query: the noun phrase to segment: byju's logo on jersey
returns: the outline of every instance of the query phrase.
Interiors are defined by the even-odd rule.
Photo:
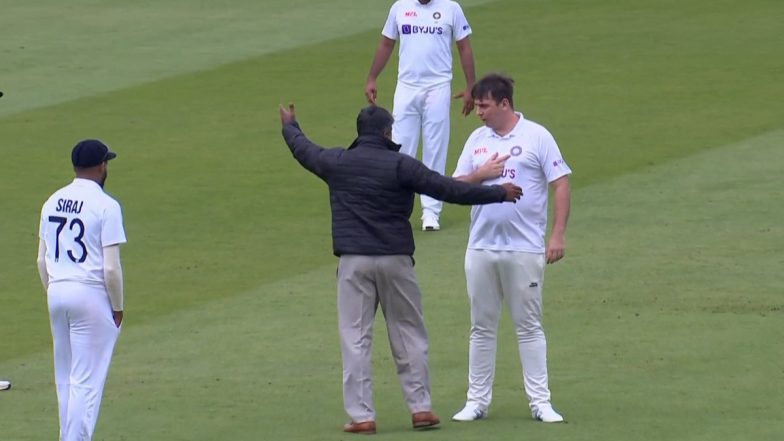
[[[406,24],[401,25],[401,34],[407,35],[416,34],[443,35],[443,27],[437,26],[421,26]]]

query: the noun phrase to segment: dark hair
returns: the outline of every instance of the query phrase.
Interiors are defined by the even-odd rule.
[[[394,120],[391,114],[384,108],[373,105],[361,109],[357,118],[357,135],[375,135],[384,136],[391,132],[392,127]]]
[[[498,73],[490,73],[481,78],[473,87],[471,91],[471,95],[474,100],[488,98],[492,99],[497,103],[501,103],[502,99],[507,99],[511,107],[514,107],[513,99],[514,87],[514,80],[506,75]]]

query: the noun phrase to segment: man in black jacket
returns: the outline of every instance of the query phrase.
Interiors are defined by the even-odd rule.
[[[446,202],[473,205],[516,201],[523,192],[513,184],[486,186],[470,184],[440,175],[413,158],[399,153],[400,146],[391,141],[392,116],[384,108],[372,106],[362,109],[357,118],[357,139],[347,148],[326,149],[311,142],[300,129],[295,117],[294,106],[288,108],[280,107],[283,136],[292,153],[302,166],[324,180],[329,186],[332,215],[333,253],[340,258],[337,277],[339,326],[343,364],[343,392],[345,409],[351,420],[343,429],[352,433],[376,433],[375,412],[372,398],[371,361],[372,326],[379,303],[387,323],[389,339],[399,378],[415,429],[432,427],[440,423],[438,417],[432,413],[428,368],[428,339],[421,308],[421,295],[413,267],[414,239],[409,219],[413,211],[415,192]],[[498,174],[506,158],[494,158],[474,173]]]

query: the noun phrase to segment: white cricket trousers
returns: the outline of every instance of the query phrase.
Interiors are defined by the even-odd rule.
[[[54,347],[54,362],[60,422],[60,441],[91,441],[98,417],[102,395],[115,343],[120,331],[114,324],[109,297],[103,287],[73,282],[58,282],[50,284],[48,291],[48,303]]]
[[[532,409],[550,402],[548,381],[546,340],[542,325],[542,293],[544,277],[545,254],[468,249],[465,258],[465,269],[471,313],[471,324],[469,348],[469,384],[467,400],[488,409],[491,402],[496,359],[497,333],[502,306],[505,299],[509,308],[516,332],[526,394]]]
[[[451,85],[447,83],[429,88],[415,88],[398,83],[395,91],[393,109],[394,122],[392,132],[392,139],[401,145],[401,152],[417,159],[421,131],[423,139],[422,162],[429,168],[443,175],[445,171],[449,143],[450,123]],[[444,203],[422,194],[421,199],[423,214],[428,213],[439,217]]]

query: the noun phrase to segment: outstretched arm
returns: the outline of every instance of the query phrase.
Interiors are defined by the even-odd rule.
[[[297,161],[305,168],[325,180],[324,167],[322,163],[322,154],[327,150],[322,147],[310,141],[302,131],[296,119],[294,103],[290,103],[287,109],[282,106],[279,108],[282,126],[282,133],[285,141]]]
[[[474,184],[447,177],[429,169],[420,162],[408,156],[404,156],[398,164],[398,177],[403,185],[418,193],[427,195],[446,202],[464,205],[475,205],[502,202],[515,202],[522,194],[522,189],[510,183],[489,186]]]

